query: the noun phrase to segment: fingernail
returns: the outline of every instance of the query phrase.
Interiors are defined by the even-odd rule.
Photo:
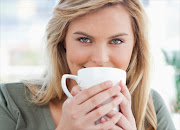
[[[107,81],[106,80],[105,85],[108,87],[112,86],[112,82],[111,81]]]
[[[121,81],[122,85],[125,85],[124,81],[122,79]]]
[[[106,121],[102,116],[101,121],[101,122],[105,122]]]
[[[122,99],[119,97],[118,97],[115,99],[115,103],[118,104],[120,103]]]
[[[119,85],[115,85],[114,88],[116,90],[120,90],[121,89]]]

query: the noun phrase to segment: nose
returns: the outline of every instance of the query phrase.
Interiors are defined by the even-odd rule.
[[[109,55],[108,48],[107,48],[103,46],[99,46],[95,47],[91,57],[92,62],[96,64],[98,66],[104,66],[109,60]]]

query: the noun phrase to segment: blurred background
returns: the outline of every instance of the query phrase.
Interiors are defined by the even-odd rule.
[[[0,3],[0,83],[9,82],[17,82],[23,79],[33,79],[38,78],[42,75],[44,68],[43,46],[44,47],[43,37],[47,22],[50,18],[51,11],[57,0],[1,0]],[[150,20],[150,40],[153,62],[151,63],[152,67],[152,82],[151,87],[160,93],[164,100],[170,112],[175,123],[177,129],[180,129],[180,61],[180,0],[141,0],[145,8]]]

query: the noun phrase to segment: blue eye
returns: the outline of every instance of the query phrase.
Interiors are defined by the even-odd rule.
[[[88,38],[82,37],[83,38],[78,38],[79,41],[83,43],[91,43],[91,42]]]
[[[123,43],[123,41],[119,39],[115,39],[111,41],[110,44],[119,44]]]

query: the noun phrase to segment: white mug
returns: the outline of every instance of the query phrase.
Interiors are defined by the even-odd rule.
[[[112,81],[114,87],[117,83],[118,85],[121,79],[124,84],[126,83],[126,72],[123,70],[115,68],[107,67],[90,67],[88,68],[79,69],[77,77],[76,75],[66,74],[63,75],[61,81],[62,88],[64,92],[69,98],[73,97],[67,88],[66,81],[67,78],[74,79],[81,88],[82,89],[86,89],[103,82],[108,80]],[[119,111],[119,107],[118,106],[113,109],[114,110]],[[110,99],[101,104],[104,104],[108,102],[113,99]]]

